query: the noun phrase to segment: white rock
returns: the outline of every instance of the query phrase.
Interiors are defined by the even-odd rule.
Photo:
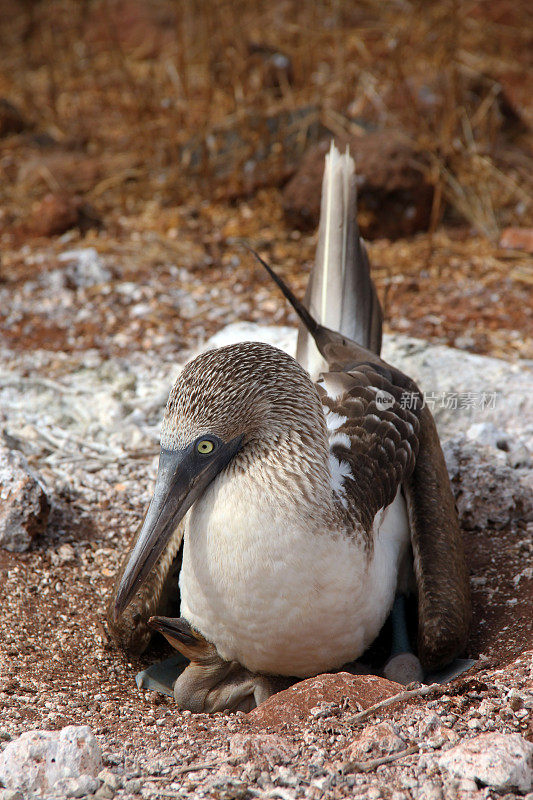
[[[439,767],[457,778],[471,780],[499,791],[505,791],[517,789],[525,793],[533,787],[533,745],[517,734],[486,733],[461,743],[444,753],[438,760]]]
[[[13,552],[23,552],[28,549],[34,537],[44,529],[48,518],[49,504],[43,488],[36,477],[29,469],[26,460],[20,452],[0,446],[0,547]]]
[[[359,738],[350,747],[347,754],[349,760],[357,761],[375,757],[380,757],[394,753],[406,749],[406,744],[392,725],[386,722],[382,722],[365,728]]]
[[[436,783],[430,780],[423,780],[419,788],[416,792],[416,796],[417,800],[442,800],[443,796],[442,788]]]
[[[100,787],[100,781],[85,773],[77,777],[63,778],[56,782],[51,789],[54,797],[61,798],[78,798],[85,797],[86,795],[95,793]]]
[[[200,352],[244,341],[264,342],[285,351],[294,357],[296,353],[297,329],[286,326],[264,326],[249,322],[237,322],[226,326],[211,337],[202,348]]]
[[[75,288],[85,288],[107,282],[112,278],[111,274],[109,270],[105,268],[95,248],[89,247],[66,251],[58,256],[58,260],[66,263],[66,267],[64,271],[68,283],[73,284]]]
[[[403,371],[416,381],[425,395],[442,438],[464,433],[475,424],[492,424],[508,438],[519,436],[529,449],[533,451],[533,365],[532,361],[509,362],[495,358],[477,355],[441,345],[436,345],[409,337],[396,335],[384,335],[382,358]]]
[[[460,436],[443,442],[443,449],[455,496],[460,521],[462,526],[468,529],[491,527],[500,528],[517,519],[533,520],[533,494],[531,484],[531,474],[528,470],[512,469],[505,464],[494,460],[488,448],[469,442]]]
[[[80,796],[96,790],[98,783],[93,780],[102,768],[101,750],[89,726],[68,726],[59,731],[48,731],[36,730],[27,732],[8,744],[0,755],[0,779],[7,788],[23,791],[25,797],[50,796],[56,794],[56,785],[59,796],[68,797]],[[83,790],[82,794],[66,794],[66,792],[75,792]],[[73,783],[64,784],[65,780]]]

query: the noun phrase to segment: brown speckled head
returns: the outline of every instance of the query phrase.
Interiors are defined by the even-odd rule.
[[[184,448],[201,434],[213,433],[226,442],[244,433],[244,443],[278,441],[291,433],[326,452],[326,435],[323,411],[317,392],[308,375],[294,359],[282,351],[264,343],[244,342],[203,353],[185,366],[170,394],[162,426],[161,444],[164,449]]]

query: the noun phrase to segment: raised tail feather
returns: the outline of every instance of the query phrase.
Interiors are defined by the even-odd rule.
[[[364,245],[360,238],[357,221],[355,164],[348,151],[342,155],[332,141],[326,160],[322,188],[321,209],[316,261],[308,282],[304,303],[318,323],[356,342],[379,356],[381,347],[382,313],[377,294],[370,275],[370,266]],[[315,380],[327,366],[304,322],[299,326],[297,350],[297,359]]]

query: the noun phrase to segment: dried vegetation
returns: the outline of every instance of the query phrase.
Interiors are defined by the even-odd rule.
[[[413,241],[374,245],[376,276],[392,327],[484,352],[516,356],[532,355],[523,331],[531,326],[527,300],[533,278],[527,257],[519,250],[502,250],[496,245],[505,226],[531,227],[533,218],[532,105],[527,88],[532,69],[531,13],[526,2],[375,2],[304,2],[250,3],[243,0],[158,0],[149,4],[133,0],[50,0],[44,2],[4,0],[0,55],[0,94],[9,102],[0,108],[0,126],[6,134],[0,141],[0,230],[4,251],[3,278],[10,282],[29,278],[27,261],[19,257],[20,244],[78,225],[67,237],[128,258],[140,282],[187,247],[204,282],[235,282],[256,291],[258,279],[236,263],[233,236],[247,236],[285,267],[298,290],[304,285],[302,266],[312,258],[314,240],[291,230],[283,218],[279,190],[296,167],[307,145],[326,133],[358,135],[368,130],[394,128],[424,160],[427,181],[434,187],[430,229]],[[150,234],[151,247],[138,253],[144,234]],[[259,304],[260,318],[272,320],[272,313]]]

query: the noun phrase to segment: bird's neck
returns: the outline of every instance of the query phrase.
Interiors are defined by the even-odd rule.
[[[291,431],[273,441],[250,441],[214,483],[210,498],[206,498],[212,507],[225,505],[252,522],[252,518],[276,521],[277,526],[285,519],[288,524],[320,529],[338,524],[338,511],[332,487],[328,459],[327,440],[321,434],[310,441],[306,433]]]

